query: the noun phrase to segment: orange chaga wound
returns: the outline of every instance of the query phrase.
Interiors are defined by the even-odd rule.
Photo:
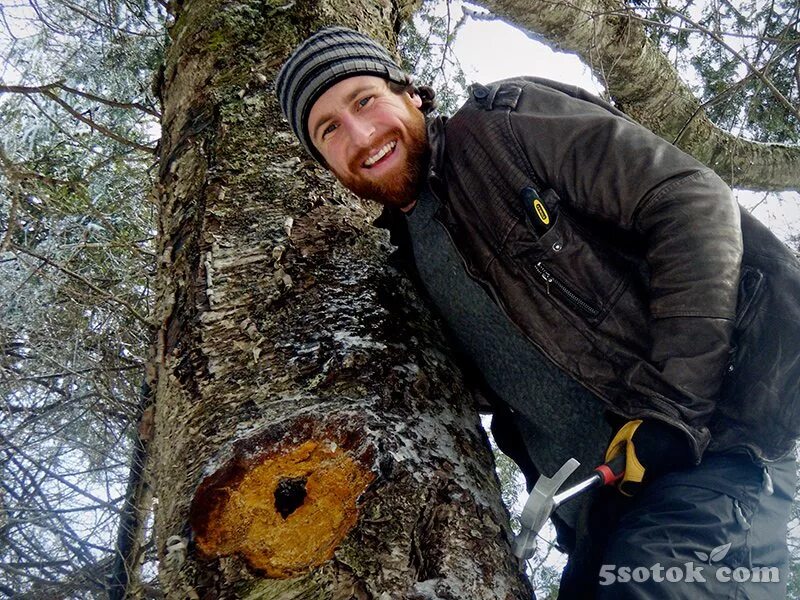
[[[242,555],[253,568],[263,571],[269,577],[286,578],[306,571],[332,558],[335,549],[358,521],[357,499],[374,478],[373,472],[360,460],[355,460],[345,448],[332,439],[319,441],[311,439],[288,447],[279,443],[276,452],[263,455],[255,461],[239,461],[221,470],[225,475],[203,483],[195,496],[191,518],[197,547],[206,556]]]

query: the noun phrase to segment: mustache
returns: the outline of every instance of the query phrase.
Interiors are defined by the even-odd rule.
[[[401,139],[399,135],[393,134],[387,134],[382,141],[373,144],[357,153],[351,162],[350,167],[355,170],[363,167],[365,161],[387,144],[395,140],[399,144]]]

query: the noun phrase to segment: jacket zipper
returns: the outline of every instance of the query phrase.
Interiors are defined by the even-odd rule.
[[[538,343],[531,338],[510,316],[503,302],[491,284],[475,274],[470,267],[457,244],[456,244],[450,231],[443,221],[434,215],[434,219],[445,232],[451,244],[462,263],[466,274],[489,292],[496,305],[505,317],[529,343],[530,343],[552,364],[560,370],[566,372],[554,358]],[[599,397],[607,400],[606,396],[584,383],[576,379],[574,380],[595,395]],[[431,192],[441,206],[441,201],[431,188]]]
[[[522,335],[527,340],[543,354],[552,364],[561,369],[558,363],[537,343],[525,332],[516,323],[509,315],[502,301],[493,286],[473,272],[455,241],[450,231],[443,221],[434,214],[433,218],[445,232],[455,252],[461,261],[468,276],[475,281],[485,289],[489,291],[494,302],[506,318]],[[441,207],[441,201],[431,188],[431,192]]]
[[[448,228],[439,218],[434,215],[434,219],[444,230],[452,246],[462,262],[467,275],[489,291],[495,303],[504,315],[528,342],[532,344],[551,364],[571,377],[580,385],[610,405],[609,409],[613,411],[613,404],[607,396],[588,384],[570,375],[560,365],[542,346],[531,338],[509,315],[502,301],[491,284],[475,274],[470,268],[465,258],[455,242]],[[676,419],[671,419],[667,422],[674,424],[679,429],[683,431],[693,440],[695,440],[684,424]],[[543,266],[540,261],[536,266],[541,268],[550,279],[550,283],[557,283],[555,279]],[[656,416],[663,419],[663,414],[649,411],[644,416]],[[431,189],[432,194],[441,205],[441,201]],[[617,413],[626,418],[633,418],[622,413]],[[593,308],[584,302],[588,308],[594,310]],[[583,301],[575,296],[579,301]]]
[[[590,317],[596,317],[600,314],[600,310],[591,305],[580,297],[567,286],[553,276],[551,272],[547,270],[540,261],[534,265],[536,271],[545,283],[547,295],[552,295],[551,290],[551,285],[558,291],[558,295],[566,300],[581,312]]]

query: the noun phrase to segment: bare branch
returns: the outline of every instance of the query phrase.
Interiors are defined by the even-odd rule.
[[[52,90],[53,88],[58,87],[58,83],[53,83],[40,86],[36,86],[0,85],[0,93],[19,93],[23,94],[40,93],[44,93]]]
[[[141,388],[137,419],[138,424],[131,461],[131,465],[124,505],[121,512],[117,540],[117,553],[110,583],[109,600],[124,600],[127,596],[137,570],[136,566],[140,548],[143,544],[143,534],[147,505],[152,497],[146,479],[146,467],[149,455],[148,451],[153,431],[154,408],[152,389],[146,379]],[[154,377],[153,371],[148,377]]]
[[[61,378],[73,375],[78,375],[97,372],[115,372],[142,369],[142,364],[135,364],[130,366],[102,368],[90,368],[73,370],[57,373],[24,377],[20,377],[17,381],[39,381],[54,378]]]
[[[795,64],[795,78],[798,89],[800,89],[800,53],[798,53],[797,58]]]
[[[40,21],[49,29],[55,33],[61,35],[67,35],[69,33],[59,28],[48,19],[41,10],[36,0],[28,0],[29,4],[34,11]]]
[[[52,600],[56,598],[77,597],[82,596],[81,592],[96,591],[102,591],[104,587],[101,582],[106,578],[114,557],[110,555],[105,558],[82,567],[69,574],[66,580],[50,581],[39,578],[30,591],[13,595],[14,600]]]
[[[0,440],[6,447],[4,449],[10,449],[37,468],[40,472],[48,478],[59,482],[80,496],[88,499],[105,508],[113,511],[117,510],[111,501],[105,501],[82,489],[65,478],[49,469],[42,463],[33,458],[4,436],[0,434]],[[58,514],[53,511],[51,506],[47,506],[48,511],[47,514]]]
[[[13,31],[8,22],[2,5],[0,5],[0,18],[2,18],[3,24],[5,28],[7,34],[12,41],[15,42],[19,40],[14,34]]]

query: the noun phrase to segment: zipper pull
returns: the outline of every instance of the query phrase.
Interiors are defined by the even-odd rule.
[[[543,266],[541,262],[540,262],[535,265],[537,271],[545,282],[546,284],[546,291],[548,296],[551,295],[550,289],[550,285],[554,280],[552,276]]]

